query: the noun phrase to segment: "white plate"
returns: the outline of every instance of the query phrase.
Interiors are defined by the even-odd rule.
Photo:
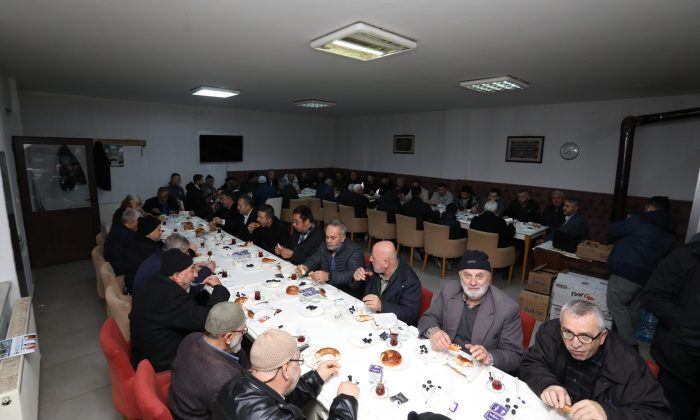
[[[324,308],[323,307],[316,304],[308,303],[303,305],[298,306],[297,310],[299,314],[305,317],[317,317],[321,316],[324,312]],[[308,309],[307,310],[307,306],[314,306],[317,308],[312,311]]]
[[[371,346],[382,340],[381,339],[378,334],[373,332],[363,332],[361,333],[357,333],[353,334],[348,337],[349,342],[354,346],[361,348],[366,348]],[[369,338],[373,339],[371,343],[366,343],[361,340],[364,338]],[[373,336],[369,336],[370,333]]]
[[[426,340],[421,342],[414,346],[417,358],[427,363],[446,364],[449,358],[449,353],[445,352],[440,352],[433,350],[431,346],[429,341]],[[423,344],[427,348],[428,352],[422,355],[420,345]]]
[[[453,383],[444,378],[436,378],[426,374],[418,375],[417,387],[421,393],[425,395],[431,393],[432,396],[445,395],[449,396],[452,395],[453,389]],[[431,392],[430,385],[434,385]],[[424,388],[423,385],[427,385],[428,389]],[[433,382],[430,384],[426,383],[429,381]]]
[[[299,295],[290,295],[286,293],[286,287],[282,288],[279,289],[277,293],[277,296],[282,299],[294,299],[299,297]]]
[[[378,364],[388,370],[403,370],[407,368],[411,363],[410,356],[409,358],[407,352],[400,352],[402,359],[401,364],[397,366],[393,367],[384,365],[381,361],[381,352],[378,353],[375,359]]]

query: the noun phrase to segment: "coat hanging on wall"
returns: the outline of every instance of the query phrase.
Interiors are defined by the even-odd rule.
[[[102,144],[99,140],[94,143],[94,163],[96,186],[101,189],[107,191],[111,190],[111,181],[110,162],[105,152]]]

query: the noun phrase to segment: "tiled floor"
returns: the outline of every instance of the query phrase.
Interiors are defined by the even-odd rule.
[[[91,259],[35,270],[34,277],[36,284],[34,300],[38,332],[41,342],[42,357],[39,420],[55,420],[72,419],[97,420],[122,419],[112,405],[110,380],[107,366],[98,341],[99,329],[105,318],[103,301],[97,298],[95,290],[95,274]],[[431,260],[426,272],[421,272],[421,263],[414,263],[414,268],[423,285],[434,292],[438,291],[443,281],[438,266]],[[517,301],[521,288],[519,277],[520,269],[516,268],[511,285],[507,284],[503,273],[496,273],[495,285]],[[643,356],[648,357],[648,345],[641,345]],[[456,279],[455,271],[448,271],[447,278]],[[402,258],[409,258],[402,252]]]

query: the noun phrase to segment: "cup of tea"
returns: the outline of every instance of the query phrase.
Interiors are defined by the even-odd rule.
[[[493,391],[497,391],[498,392],[502,391],[504,386],[502,381],[504,376],[503,373],[499,371],[491,370],[489,373],[490,386]]]
[[[254,300],[261,300],[261,294],[260,290],[255,290],[254,293]]]
[[[364,269],[364,272],[365,280],[369,280],[374,274],[371,270],[367,269]]]
[[[264,251],[260,250],[258,252],[258,257],[261,258],[263,257],[263,252]]]
[[[296,274],[295,272],[291,274],[291,280],[297,280],[297,272]]]
[[[393,329],[390,333],[390,339],[389,344],[392,346],[398,346],[399,340],[398,342],[398,338],[399,336],[398,331],[394,330]]]
[[[297,331],[297,342],[300,344],[302,344],[306,342],[305,328],[298,328]]]
[[[385,395],[386,391],[386,380],[382,375],[377,381],[375,385],[374,391],[377,397],[382,397]]]

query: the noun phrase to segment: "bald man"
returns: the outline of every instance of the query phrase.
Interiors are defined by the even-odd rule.
[[[417,276],[410,266],[397,258],[397,252],[392,242],[382,240],[374,245],[370,258],[371,266],[366,268],[360,267],[354,273],[353,278],[357,283],[365,282],[365,287],[363,301],[369,309],[382,313],[393,313],[397,315],[398,319],[412,325],[416,323],[420,307],[421,295],[421,283]],[[366,279],[366,273],[371,273],[370,277]]]

